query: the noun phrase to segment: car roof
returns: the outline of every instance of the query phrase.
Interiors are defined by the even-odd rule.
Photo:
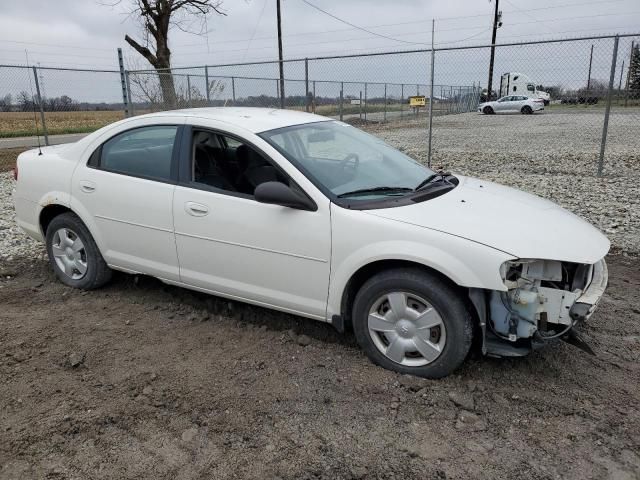
[[[220,121],[243,128],[254,133],[258,133],[288,126],[331,120],[330,118],[322,116],[298,111],[267,108],[243,107],[206,107],[165,111],[144,115],[148,117],[157,117],[181,115],[194,118],[205,118]]]

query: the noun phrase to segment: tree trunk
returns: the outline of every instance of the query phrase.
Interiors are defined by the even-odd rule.
[[[158,36],[156,40],[158,44],[157,53],[155,56],[147,47],[142,46],[126,34],[125,40],[149,62],[157,72],[162,93],[163,103],[164,108],[173,109],[177,108],[177,102],[175,89],[175,85],[170,65],[170,51],[166,44],[166,37],[162,36]]]
[[[164,107],[168,109],[173,109],[177,108],[177,100],[175,88],[175,84],[170,64],[170,53],[167,47],[159,49],[156,63],[154,66],[158,74],[162,95]]]
[[[165,108],[172,109],[177,108],[177,102],[175,90],[175,86],[173,76],[171,70],[159,70],[158,73],[159,80],[162,93],[163,101]]]

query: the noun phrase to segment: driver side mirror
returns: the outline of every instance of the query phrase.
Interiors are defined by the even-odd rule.
[[[293,190],[288,186],[283,183],[275,181],[270,181],[259,184],[255,189],[254,194],[255,200],[261,203],[278,205],[301,210],[317,211],[317,207],[311,199]]]

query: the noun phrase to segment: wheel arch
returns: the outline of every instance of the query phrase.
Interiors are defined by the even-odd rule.
[[[431,274],[437,277],[459,292],[464,299],[468,299],[469,288],[463,287],[458,284],[448,276],[435,268],[419,262],[411,260],[390,258],[376,260],[363,265],[354,272],[347,282],[342,292],[340,302],[339,329],[344,330],[352,330],[352,309],[355,296],[362,286],[368,279],[381,272],[394,269],[409,268],[415,268]],[[333,321],[334,324],[338,322]]]
[[[44,202],[44,205],[38,214],[38,225],[41,231],[43,239],[46,239],[46,235],[47,227],[54,218],[64,213],[72,213],[78,217],[89,231],[95,242],[100,252],[104,252],[102,240],[96,233],[94,226],[81,211],[72,205],[68,205],[61,202]]]
[[[46,238],[47,229],[52,220],[56,217],[64,213],[70,212],[75,214],[68,206],[60,204],[55,203],[51,203],[43,207],[40,212],[38,218],[38,223],[42,232],[43,238]]]

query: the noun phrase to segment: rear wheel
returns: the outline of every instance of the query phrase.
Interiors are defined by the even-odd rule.
[[[419,269],[408,268],[387,271],[376,275],[366,282],[356,296],[353,308],[354,333],[359,344],[373,362],[385,368],[402,373],[429,378],[440,378],[453,372],[464,360],[470,348],[472,339],[472,320],[464,302],[453,288],[434,275]]]
[[[532,114],[533,112],[532,108],[528,106],[525,105],[521,110],[521,113],[524,114]]]
[[[485,108],[484,106],[483,113],[489,115],[490,115],[495,113],[492,107],[488,106],[486,106]]]
[[[112,271],[107,265],[86,226],[75,214],[69,212],[57,216],[49,223],[46,233],[46,246],[50,264],[60,281],[72,287],[82,289],[96,289],[109,281],[112,275]]]

